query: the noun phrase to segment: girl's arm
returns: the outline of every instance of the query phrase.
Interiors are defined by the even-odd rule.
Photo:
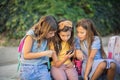
[[[97,52],[97,49],[92,49],[88,58],[86,66],[84,78],[87,79],[88,77],[88,75],[91,69],[93,64],[94,58]]]
[[[54,65],[55,67],[59,67],[63,64],[64,64],[65,61],[71,58],[74,54],[75,53],[69,54],[69,53],[65,55],[65,56],[62,60],[58,60],[58,58],[55,52],[52,56]]]
[[[79,60],[83,60],[84,56],[84,55],[81,50],[77,49],[75,52],[75,57]]]
[[[94,58],[97,52],[101,47],[100,38],[97,36],[95,36],[94,39],[94,41],[92,42],[90,54],[87,61],[85,75],[84,76],[85,78],[89,76],[88,75],[91,69],[93,64]]]
[[[83,52],[81,50],[80,42],[79,38],[75,38],[74,44],[75,52],[75,57],[79,60],[83,60],[84,56]]]
[[[53,66],[58,67],[60,67],[68,58],[67,57],[62,59],[63,60],[59,60],[55,50],[54,47],[53,42],[50,42],[49,45],[50,50],[51,50],[55,51],[52,56]]]
[[[31,36],[27,36],[24,43],[24,50],[23,51],[24,55],[23,55],[25,59],[32,59],[41,57],[45,56],[49,56],[50,58],[50,55],[54,52],[50,50],[46,51],[39,52],[35,52],[35,55],[32,51],[31,53],[31,49],[33,44],[33,38]]]
[[[68,59],[67,57],[61,60],[58,60],[58,58],[55,52],[53,56],[52,55],[53,59],[53,63],[54,65],[52,66],[59,67]]]

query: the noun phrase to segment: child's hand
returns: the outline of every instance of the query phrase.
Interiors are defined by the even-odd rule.
[[[76,58],[79,60],[83,60],[84,56],[84,55],[80,50],[76,50]]]
[[[55,51],[50,50],[46,50],[45,52],[45,56],[52,57],[52,55]]]
[[[86,76],[84,76],[84,80],[88,80],[88,77]]]
[[[71,58],[74,54],[74,50],[72,53],[70,52],[66,54],[67,59],[68,58]]]

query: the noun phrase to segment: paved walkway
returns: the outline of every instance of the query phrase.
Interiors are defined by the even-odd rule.
[[[18,51],[17,53],[17,47],[0,47],[0,80],[17,80],[18,76],[17,67],[17,55]]]
[[[17,47],[0,47],[0,80],[18,80],[17,64],[17,56],[18,52],[17,51]],[[109,36],[108,37],[104,37],[102,38],[105,51],[107,52],[107,47]]]

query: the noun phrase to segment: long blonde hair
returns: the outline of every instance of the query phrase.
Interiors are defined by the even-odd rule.
[[[57,23],[56,19],[52,16],[44,16],[42,17],[41,17],[39,21],[37,21],[39,22],[35,24],[32,28],[34,31],[35,37],[34,37],[37,41],[38,42],[38,46],[40,46],[42,40],[45,39],[46,36],[49,31],[56,31],[58,26]]]
[[[99,33],[96,29],[94,24],[92,20],[88,19],[82,19],[77,23],[76,28],[79,27],[83,27],[87,32],[87,37],[88,49],[88,53],[90,56],[92,42],[94,41],[94,36],[98,36],[100,39],[101,49],[102,57],[105,58],[106,56],[104,49],[103,49],[101,37]]]

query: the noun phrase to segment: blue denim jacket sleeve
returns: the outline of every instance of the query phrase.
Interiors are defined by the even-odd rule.
[[[100,39],[97,35],[96,37],[95,35],[94,40],[92,44],[92,49],[100,49],[101,47]]]
[[[74,43],[75,50],[76,49],[80,49],[80,42],[79,38],[75,38]]]

